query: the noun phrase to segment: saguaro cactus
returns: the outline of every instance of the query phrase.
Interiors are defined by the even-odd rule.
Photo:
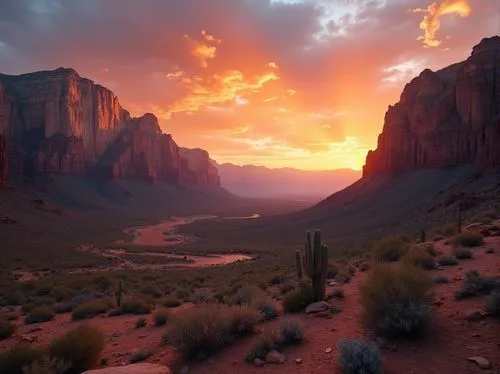
[[[117,307],[120,307],[121,305],[123,289],[122,286],[122,282],[120,279],[117,290],[115,292],[116,303]]]
[[[326,245],[322,244],[321,239],[321,232],[317,229],[314,233],[313,242],[311,239],[311,234],[308,230],[306,234],[304,264],[304,268],[306,273],[312,282],[313,293],[314,301],[323,301],[325,298],[325,287],[328,263],[328,249]]]
[[[296,265],[297,277],[300,282],[302,279],[302,274],[303,276],[302,270],[301,255],[299,250],[296,250],[295,257]]]

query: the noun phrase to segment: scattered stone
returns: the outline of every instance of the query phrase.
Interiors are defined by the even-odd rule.
[[[472,357],[468,357],[467,360],[475,363],[482,369],[488,369],[490,368],[490,364],[488,360],[482,357],[476,356]]]
[[[305,313],[307,314],[318,313],[327,310],[329,306],[328,305],[327,303],[323,301],[319,301],[308,305],[305,310]]]
[[[265,361],[268,363],[279,364],[283,364],[286,360],[286,356],[274,350],[272,351],[270,351],[266,356]]]
[[[31,334],[37,332],[42,331],[42,328],[38,326],[34,326],[36,327],[31,328],[26,331],[26,334]]]
[[[37,336],[26,334],[21,336],[21,340],[28,343],[32,343],[38,340]]]
[[[481,334],[479,333],[474,333],[473,332],[472,337],[481,337]]]
[[[332,352],[332,348],[329,347],[325,349],[325,353],[331,353]]]
[[[172,374],[172,372],[167,366],[155,364],[145,363],[138,364],[133,364],[116,367],[111,367],[94,370],[87,371],[81,374]]]
[[[264,363],[261,359],[257,358],[256,357],[253,361],[254,366],[259,367],[263,366],[264,364]]]
[[[180,374],[185,374],[189,373],[190,369],[189,366],[183,366],[181,369]]]
[[[315,317],[327,318],[331,317],[331,313],[328,311],[321,311],[323,312],[319,312],[313,315],[317,316]]]
[[[445,267],[443,266],[439,266],[438,269],[441,270],[445,270]]]
[[[301,364],[302,363],[302,359],[301,358],[297,358],[296,360],[295,358],[295,361],[297,364]]]

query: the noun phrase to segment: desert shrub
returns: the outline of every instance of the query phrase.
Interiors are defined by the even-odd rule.
[[[175,297],[171,296],[167,296],[163,298],[162,301],[163,306],[167,307],[168,308],[174,308],[180,306],[182,303],[182,301]]]
[[[303,326],[301,321],[297,319],[288,318],[283,321],[280,325],[280,340],[283,345],[295,344],[299,343],[303,341]]]
[[[145,327],[147,324],[147,322],[145,318],[140,318],[136,321],[135,326],[136,330],[137,329]]]
[[[285,313],[298,313],[303,311],[309,304],[313,302],[313,294],[311,286],[304,284],[283,296],[283,306]]]
[[[280,287],[280,292],[281,294],[285,294],[289,292],[295,288],[295,285],[291,282],[284,282]]]
[[[496,290],[500,290],[500,281],[497,281],[494,277],[483,276],[479,274],[479,272],[473,270],[466,273],[466,276],[461,285],[459,289],[455,294],[455,299],[459,300],[462,299],[472,297],[479,295],[486,295]]]
[[[26,318],[26,323],[28,324],[32,324],[45,322],[50,321],[54,318],[55,314],[55,313],[52,307],[47,305],[43,305],[45,306],[39,306],[35,308],[30,312]]]
[[[358,338],[356,339],[343,340],[338,343],[339,353],[338,362],[343,374],[380,374],[383,372],[382,367],[382,360],[380,352],[377,346],[363,338]]]
[[[11,322],[7,321],[0,320],[0,340],[3,340],[11,337],[14,333],[16,329],[16,325]]]
[[[384,335],[396,336],[413,335],[422,331],[427,325],[431,317],[431,309],[429,305],[430,298],[429,294],[433,283],[429,275],[422,269],[404,264],[391,265],[387,264],[380,264],[374,268],[360,288],[361,294],[360,300],[363,308],[362,319],[366,327],[370,328]]]
[[[454,247],[478,247],[484,245],[484,239],[483,235],[477,232],[467,231],[457,234],[453,239],[453,243]]]
[[[66,374],[79,374],[84,371],[89,369],[99,361],[99,357],[105,345],[105,336],[98,328],[85,325],[81,325],[72,329],[65,334],[55,339],[51,342],[48,350],[50,356],[68,363],[70,367]]]
[[[436,257],[438,253],[437,252],[433,244],[430,243],[426,245],[425,246],[423,249],[423,250],[433,257]]]
[[[435,283],[440,284],[444,284],[449,283],[449,279],[445,276],[437,276],[435,279]]]
[[[120,306],[110,311],[110,316],[115,316],[129,314],[140,315],[144,314],[148,314],[151,310],[151,306],[142,299],[136,297],[134,298],[128,298],[123,301]]]
[[[52,297],[59,302],[63,300],[66,300],[72,297],[72,292],[70,288],[65,285],[57,285],[51,290],[50,295]]]
[[[157,326],[161,326],[165,325],[168,320],[168,314],[167,310],[159,310],[155,312],[153,316],[154,324]]]
[[[263,299],[267,297],[266,293],[256,286],[252,285],[247,285],[238,289],[232,298],[231,304],[238,305],[249,305],[253,302],[257,300]]]
[[[474,216],[471,220],[472,222],[489,223],[498,217],[498,211],[495,209],[490,209],[485,211],[481,212]]]
[[[252,331],[254,326],[258,323],[259,317],[258,312],[249,308],[241,307],[230,307],[213,304],[206,304],[197,308],[190,309],[184,313],[175,316],[170,323],[162,339],[164,343],[171,344],[179,349],[180,353],[187,359],[203,359],[219,350],[230,343],[237,337]]]
[[[443,235],[437,234],[438,235],[434,235],[432,239],[435,242],[440,241],[446,238]]]
[[[453,252],[454,256],[458,259],[472,259],[473,257],[473,253],[469,249],[460,247],[456,247],[458,248],[454,248]]]
[[[488,247],[485,252],[488,254],[492,254],[495,253],[495,249],[492,247]]]
[[[8,350],[0,355],[0,373],[11,374],[23,374],[23,368],[29,366],[33,363],[38,360],[43,356],[43,352],[39,349],[34,348],[26,345],[17,345],[12,347]]]
[[[404,257],[404,261],[407,263],[425,270],[430,270],[435,268],[435,258],[426,251],[418,248],[414,248],[408,252]]]
[[[192,290],[185,288],[181,288],[183,289],[178,289],[176,292],[176,297],[181,300],[186,300],[191,294]]]
[[[342,288],[338,287],[336,287],[331,291],[330,295],[332,298],[336,298],[341,299],[345,297],[344,292]]]
[[[253,304],[254,307],[259,311],[261,315],[263,320],[270,320],[274,319],[279,316],[278,315],[278,311],[276,303],[272,300],[268,298],[267,298],[260,300],[256,300]]]
[[[369,270],[370,269],[370,265],[366,262],[364,262],[359,265],[359,269],[361,272],[365,272]]]
[[[56,303],[56,300],[52,298],[46,297],[41,297],[29,303],[23,305],[21,309],[22,314],[23,313],[29,313],[35,309],[36,308],[42,306],[48,306],[52,305]]]
[[[383,262],[392,262],[397,261],[404,256],[407,251],[407,245],[401,238],[395,237],[387,237],[377,242],[374,246],[372,251],[372,255],[375,260]]]
[[[150,350],[140,349],[131,353],[131,354],[128,359],[129,363],[135,363],[144,361],[149,358],[152,354],[152,352]]]
[[[441,232],[444,236],[449,237],[453,236],[454,235],[458,232],[458,228],[456,223],[448,222],[450,223],[447,223],[442,227]]]
[[[495,291],[490,294],[490,295],[486,297],[485,304],[485,310],[489,315],[494,316],[498,318],[500,318],[500,291]]]
[[[110,304],[105,301],[101,300],[95,300],[78,305],[72,312],[72,320],[76,320],[89,319],[94,317],[100,314],[106,313],[110,308]]]
[[[269,352],[275,350],[280,351],[282,347],[282,343],[280,334],[278,330],[268,330],[263,333],[255,342],[246,356],[244,361],[251,362],[257,358],[263,361]]]
[[[30,365],[23,368],[23,374],[65,374],[70,368],[69,364],[57,359],[51,358],[45,356],[41,359],[34,362]]]
[[[275,275],[271,277],[268,282],[271,285],[279,285],[284,283],[285,281],[285,277],[282,275]]]
[[[438,265],[441,266],[453,266],[458,264],[458,263],[455,257],[451,256],[443,256],[439,258],[438,259]]]
[[[149,284],[140,289],[140,293],[146,295],[150,296],[156,299],[157,299],[163,296],[164,294],[157,286],[150,284]]]

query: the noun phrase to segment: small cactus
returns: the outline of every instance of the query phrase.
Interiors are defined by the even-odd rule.
[[[302,270],[301,255],[299,250],[296,250],[295,257],[296,265],[297,277],[299,281],[301,281],[303,275]]]
[[[328,249],[326,245],[322,244],[321,239],[321,231],[315,230],[313,240],[311,240],[311,234],[308,230],[306,234],[304,264],[304,268],[306,273],[312,282],[313,294],[314,301],[322,301],[325,299],[326,285],[326,278],[328,266]]]
[[[117,290],[115,292],[116,303],[117,307],[120,307],[121,305],[123,289],[122,285],[122,281],[120,279]]]

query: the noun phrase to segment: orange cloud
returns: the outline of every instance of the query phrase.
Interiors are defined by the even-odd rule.
[[[426,8],[421,8],[411,9],[412,12],[419,13],[426,13],[420,24],[420,28],[424,31],[424,35],[419,37],[418,40],[423,40],[424,46],[429,47],[436,47],[440,45],[441,41],[437,39],[437,33],[441,26],[440,17],[447,14],[456,14],[463,18],[469,16],[472,11],[472,8],[468,0],[445,0],[439,3],[435,2]]]
[[[192,38],[189,35],[185,34],[184,37],[186,39],[191,55],[199,60],[200,64],[203,68],[208,68],[208,61],[214,59],[216,56],[217,48],[214,44],[220,44],[221,40],[216,38],[212,35],[203,30],[201,34],[203,41],[199,41]]]
[[[188,94],[170,105],[167,111],[156,110],[156,114],[165,119],[170,118],[173,113],[185,112],[191,114],[205,108],[212,108],[214,104],[226,103],[234,101],[241,105],[249,102],[242,96],[259,92],[263,86],[272,81],[279,80],[279,76],[273,72],[266,72],[252,78],[247,78],[241,71],[235,70],[231,70],[221,74],[216,74],[206,77],[201,77],[197,75],[189,77],[183,72],[170,73],[166,75],[167,79],[174,81],[187,90]]]

